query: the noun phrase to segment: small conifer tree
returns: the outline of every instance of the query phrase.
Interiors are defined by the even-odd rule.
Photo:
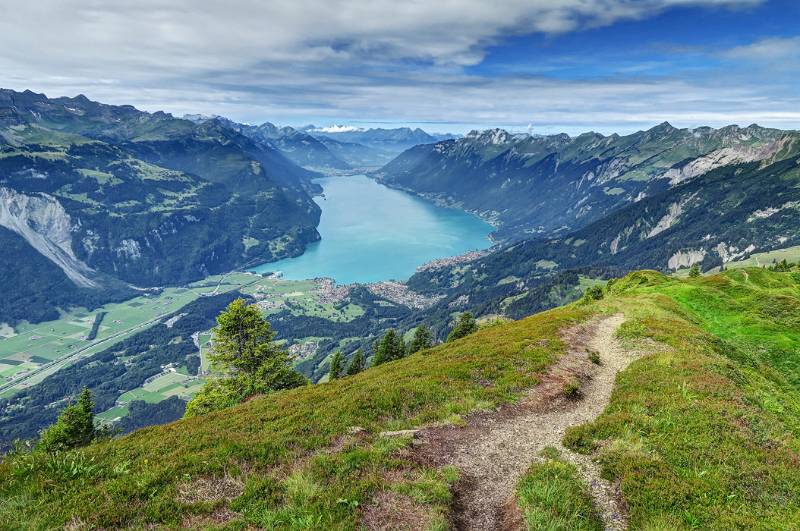
[[[416,329],[409,348],[409,353],[413,353],[432,347],[432,335],[429,329],[424,325],[419,325]]]
[[[64,450],[89,444],[98,435],[94,423],[94,401],[91,393],[88,388],[84,388],[75,403],[67,406],[58,417],[55,423],[42,432],[39,443],[39,447],[46,451]]]
[[[476,320],[470,312],[463,312],[460,316],[455,326],[448,336],[446,341],[450,342],[464,337],[478,330],[478,326]]]
[[[355,353],[351,359],[346,371],[346,375],[350,376],[354,375],[364,370],[365,366],[365,358],[363,350],[359,348]]]
[[[334,354],[330,363],[329,378],[331,380],[337,379],[343,375],[344,369],[342,355],[340,351],[334,352]]]

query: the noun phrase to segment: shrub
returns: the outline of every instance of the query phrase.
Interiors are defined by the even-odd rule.
[[[580,382],[574,378],[564,383],[562,390],[563,395],[568,399],[576,399],[580,397],[581,393],[581,389]]]
[[[84,388],[75,404],[68,405],[61,413],[55,423],[42,432],[38,446],[47,452],[75,448],[90,443],[97,435],[94,424],[94,403],[91,393],[88,388]]]
[[[588,288],[584,293],[584,297],[587,301],[598,300],[602,299],[604,295],[602,286],[596,285]]]

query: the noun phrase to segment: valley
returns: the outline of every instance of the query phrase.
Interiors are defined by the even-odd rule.
[[[57,320],[7,327],[0,342],[0,399],[11,399],[21,391],[49,385],[42,381],[66,367],[104,352],[115,352],[115,345],[151,327],[171,329],[186,313],[183,309],[198,299],[231,293],[254,300],[267,316],[288,317],[301,323],[315,319],[345,326],[360,318],[366,319],[360,327],[325,336],[313,331],[299,333],[295,325],[280,326],[280,331],[298,364],[324,361],[329,349],[363,341],[362,334],[371,330],[370,317],[364,317],[367,308],[385,304],[401,317],[433,303],[407,289],[402,283],[385,281],[408,278],[422,263],[435,259],[434,264],[450,263],[450,256],[489,246],[489,226],[470,215],[432,205],[404,193],[388,189],[361,175],[317,179],[323,193],[315,199],[321,208],[321,242],[313,245],[300,257],[255,267],[253,272],[237,272],[215,275],[178,287],[153,288],[130,300],[102,305],[90,311],[85,308],[72,309]],[[173,396],[185,402],[199,389],[208,373],[207,361],[202,354],[210,336],[208,328],[187,331],[197,348],[186,351],[186,357],[152,368],[141,385],[110,390],[109,400],[116,397],[97,417],[103,421],[119,423],[130,411],[131,402],[140,401],[155,407]],[[136,352],[120,350],[112,367],[126,366]],[[366,287],[368,298],[353,301],[350,293]],[[187,362],[198,354],[200,367],[189,374]],[[187,333],[170,337],[169,344],[188,342]],[[94,338],[89,338],[96,316],[102,316]],[[35,424],[23,432],[33,433]]]
[[[257,304],[291,354],[296,368],[315,382],[325,382],[333,354],[340,350],[347,358],[360,347],[369,353],[385,329],[395,327],[406,333],[424,323],[439,341],[445,338],[455,316],[468,309],[485,322],[529,315],[579,298],[583,292],[640,266],[685,275],[694,263],[709,272],[796,259],[797,164],[797,134],[755,127],[681,130],[665,124],[631,135],[530,136],[495,130],[442,140],[409,130],[364,130],[345,134],[239,124],[219,117],[179,119],[71,98],[85,113],[74,117],[62,101],[24,93],[11,97],[52,114],[43,124],[10,126],[2,163],[21,165],[6,183],[19,188],[3,218],[9,239],[31,245],[42,259],[65,275],[63,291],[49,289],[40,312],[6,315],[0,345],[0,427],[13,427],[8,437],[31,436],[55,417],[54,405],[84,384],[115,375],[98,393],[99,419],[131,429],[158,417],[158,422],[173,420],[210,374],[206,351],[215,313],[231,298],[242,297]],[[209,214],[229,207],[217,199],[202,222],[189,194],[166,192],[164,179],[201,188],[219,186],[220,175],[201,183],[194,172],[211,176],[216,153],[200,166],[182,157],[199,149],[228,150],[239,145],[236,155],[291,170],[291,184],[285,173],[276,177],[315,222],[300,234],[293,228],[266,241],[251,226],[274,219],[266,202],[241,218],[242,195],[254,191],[266,201],[258,167],[248,176],[235,166],[222,168],[236,181],[230,215]],[[105,236],[70,242],[69,233],[89,234],[70,226],[99,210],[103,198],[128,178],[113,159],[125,151],[150,162],[125,161],[139,187],[155,182],[166,203],[149,205],[147,212],[162,212],[179,244],[172,250],[162,235],[144,240],[156,254],[148,258],[138,239],[126,238],[110,263],[91,261]],[[418,138],[432,143],[413,146],[383,167],[365,174],[332,158],[334,142],[357,141],[362,149],[401,150]],[[34,190],[24,172],[71,172],[79,165],[80,186],[99,190],[79,197],[68,187],[47,186],[52,196]],[[131,115],[157,129],[157,144],[137,126],[133,133],[108,120]],[[188,257],[202,261],[199,270],[179,260],[204,240],[227,243]],[[170,271],[142,274],[144,260],[160,260],[157,253],[169,254]],[[94,146],[99,129],[108,147],[93,147],[94,170],[75,146]],[[132,204],[114,202],[112,215],[129,219]],[[218,147],[199,133],[228,139]],[[164,286],[143,290],[124,280]],[[192,222],[184,229],[174,225],[176,216]],[[500,186],[483,175],[504,175]],[[266,248],[272,261],[258,265]],[[207,258],[216,263],[217,274],[210,274]],[[68,162],[66,167],[52,166],[52,160]],[[135,277],[124,272],[136,263]],[[178,135],[180,148],[168,140]]]

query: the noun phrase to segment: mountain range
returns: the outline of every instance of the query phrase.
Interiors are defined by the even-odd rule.
[[[400,298],[368,286],[338,287],[333,309],[359,308],[348,317],[309,313],[301,306],[285,305],[269,315],[283,341],[292,347],[314,346],[298,358],[296,367],[314,381],[325,379],[332,354],[346,344],[345,358],[360,347],[366,349],[390,326],[406,331],[425,323],[439,340],[446,337],[454,314],[468,310],[482,318],[519,318],[574,300],[588,287],[642,267],[671,272],[697,265],[702,271],[722,269],[753,254],[800,245],[800,133],[751,126],[679,129],[665,123],[630,135],[535,136],[496,129],[440,140],[415,130],[356,130],[344,127],[295,129],[266,123],[256,127],[217,117],[175,117],[93,102],[83,97],[50,99],[30,92],[2,91],[0,95],[0,234],[5,252],[0,262],[7,293],[0,303],[0,324],[57,319],[60,311],[77,305],[90,309],[111,301],[130,299],[140,288],[175,285],[297,253],[318,237],[319,209],[310,197],[319,191],[312,168],[333,172],[355,172],[360,162],[339,156],[344,148],[368,158],[420,140],[370,175],[382,182],[443,204],[476,212],[495,225],[495,247],[485,252],[426,265],[404,283],[390,288],[401,292]],[[172,325],[145,329],[50,376],[3,402],[0,426],[15,437],[30,437],[54,419],[54,404],[88,384],[104,410],[170,366],[184,366],[197,356],[197,346],[187,339],[210,329],[215,314],[236,295],[258,301],[259,292],[240,289],[201,298],[164,317]],[[130,426],[175,419],[185,402],[176,398],[143,406]]]
[[[253,263],[265,262],[302,253],[305,245],[318,239],[319,208],[310,197],[320,190],[311,180],[321,175],[313,170],[342,171],[381,163],[416,142],[437,140],[418,129],[373,129],[347,133],[337,141],[338,133],[311,133],[267,123],[255,127],[218,117],[190,116],[180,119],[163,112],[146,113],[129,106],[106,105],[81,97],[49,98],[42,94],[2,89],[0,95],[0,239],[8,252],[0,263],[0,271],[11,287],[0,305],[0,322],[37,321],[56,318],[58,309],[78,305],[91,308],[102,302],[131,297],[133,288],[180,284]]]
[[[641,267],[671,272],[697,265],[704,271],[723,268],[756,253],[800,245],[800,132],[750,127],[679,129],[663,124],[628,136],[587,134],[576,137],[516,135],[500,130],[474,132],[461,139],[413,147],[374,174],[382,182],[447,205],[473,210],[495,224],[496,249],[482,257],[422,269],[406,282],[415,292],[439,299],[422,320],[434,326],[456,308],[518,318],[574,298],[582,276],[610,278]]]
[[[762,128],[755,125],[740,127],[677,129],[666,122],[647,130],[624,136],[587,133],[572,138],[564,134],[548,136],[509,133],[500,129],[470,132],[464,138],[417,146],[405,152],[375,174],[385,184],[408,190],[434,200],[473,211],[498,225],[497,237],[501,239],[537,238],[566,234],[601,219],[614,210],[666,191],[719,167],[757,162],[759,168],[800,153],[800,133]]]
[[[182,283],[249,263],[300,254],[307,243],[318,240],[319,209],[310,196],[319,189],[311,180],[318,175],[295,164],[269,143],[259,142],[215,121],[197,123],[162,113],[146,113],[129,106],[104,105],[82,97],[50,99],[39,93],[1,90],[0,97],[0,233],[4,249],[16,249],[16,254],[5,253],[0,263],[2,278],[15,280],[0,305],[0,321],[13,323],[21,319],[36,321],[57,316],[56,306],[67,304],[91,304],[116,292],[130,292],[126,285],[151,286]],[[17,267],[24,257],[27,267]]]

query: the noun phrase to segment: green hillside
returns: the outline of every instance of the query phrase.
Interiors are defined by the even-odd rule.
[[[645,270],[609,283],[601,300],[578,302],[518,321],[490,326],[468,337],[333,382],[276,393],[218,413],[151,428],[80,450],[50,455],[22,452],[6,457],[0,465],[0,528],[147,526],[321,528],[348,529],[381,521],[434,529],[449,528],[460,486],[458,469],[434,466],[420,457],[419,442],[410,437],[382,436],[380,432],[446,423],[469,426],[476,410],[486,411],[517,400],[546,380],[547,370],[575,348],[565,331],[605,316],[625,315],[615,336],[625,348],[645,354],[618,376],[609,407],[594,422],[569,429],[564,446],[600,460],[604,477],[619,485],[632,528],[737,528],[790,529],[800,521],[800,272],[778,273],[752,267],[684,281]],[[585,517],[587,529],[597,524],[577,474],[560,475],[556,458],[546,469],[532,468],[517,490],[525,521],[532,527],[550,514],[553,527]],[[554,480],[559,491],[576,500],[551,506],[542,483]],[[381,500],[391,500],[394,512],[380,512]],[[588,514],[559,515],[561,508]]]

